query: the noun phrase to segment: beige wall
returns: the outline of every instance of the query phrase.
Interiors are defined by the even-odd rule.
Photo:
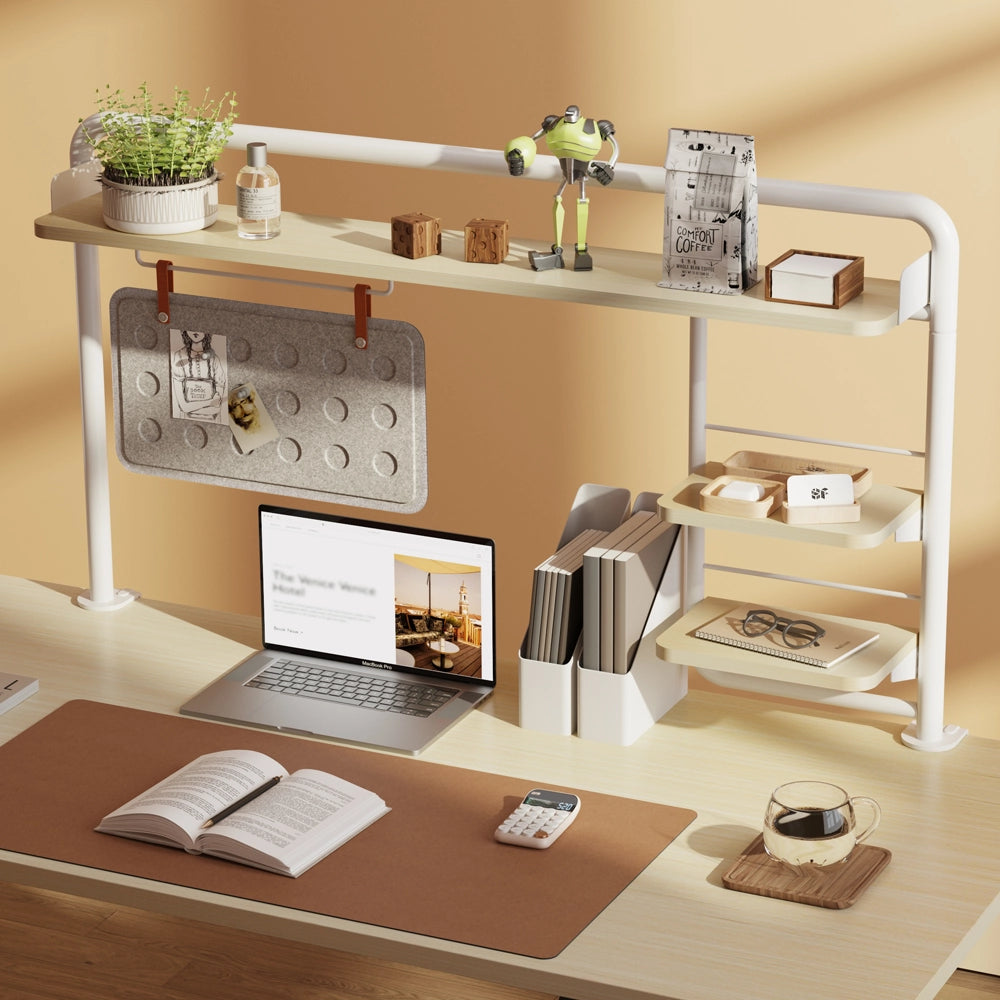
[[[495,148],[571,103],[616,123],[624,161],[660,165],[671,125],[754,133],[761,176],[918,191],[939,202],[956,220],[963,248],[947,720],[1000,738],[996,620],[998,343],[989,299],[996,286],[1000,155],[996,109],[1000,82],[1000,7],[992,0],[869,2],[842,0],[818,16],[813,5],[766,0],[705,5],[633,0],[532,5],[441,0],[419,2],[131,3],[119,21],[112,9],[43,0],[14,0],[0,7],[0,78],[4,83],[6,237],[0,244],[4,358],[0,373],[0,573],[87,585],[72,258],[69,247],[34,239],[32,219],[48,210],[48,176],[66,167],[69,136],[102,85],[236,89],[244,122]],[[498,542],[502,654],[509,665],[523,631],[531,567],[549,552],[578,483],[590,481],[663,492],[685,474],[687,327],[682,319],[404,286],[376,305],[377,314],[415,323],[427,341],[430,502],[411,522],[495,535]],[[720,325],[712,330],[712,418],[840,439],[922,448],[926,324],[912,323],[873,342]],[[256,494],[135,475],[111,464],[117,582],[153,598],[252,612],[257,602],[254,532]],[[415,209],[436,214],[452,229],[475,216],[508,218],[516,234],[548,240],[551,192],[544,185],[276,158],[287,210],[382,219]],[[868,274],[890,277],[927,247],[921,231],[908,223],[814,218],[764,208],[761,214],[761,262],[793,246],[865,255]],[[710,557],[913,591],[920,583],[914,548],[897,546],[851,558],[796,545],[766,548],[712,537]],[[660,197],[594,188],[591,209],[591,243],[657,250],[662,224]],[[349,312],[349,297],[181,277],[180,290]],[[787,603],[911,622],[914,608],[820,591],[797,595],[776,589]],[[124,252],[101,251],[104,292],[152,281]],[[920,468],[872,458],[877,477],[919,486]],[[743,443],[718,438],[710,445],[720,459]],[[233,152],[223,165],[232,178],[240,158]]]

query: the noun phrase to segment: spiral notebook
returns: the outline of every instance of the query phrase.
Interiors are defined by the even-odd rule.
[[[779,617],[791,620],[808,619],[825,629],[825,634],[812,645],[794,648],[785,644],[779,627],[763,635],[749,636],[742,631],[742,624],[748,613],[760,605],[743,604],[733,608],[693,632],[696,637],[827,669],[879,639],[878,632],[810,614],[770,608]]]

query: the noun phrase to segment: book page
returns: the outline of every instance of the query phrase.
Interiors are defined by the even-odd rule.
[[[125,834],[164,843],[173,843],[190,850],[202,825],[218,812],[277,775],[286,776],[287,770],[265,754],[247,750],[232,750],[203,755],[109,814],[97,828],[101,832]]]
[[[344,842],[387,810],[381,799],[371,792],[325,772],[305,769],[296,772],[201,835],[197,843],[205,853],[279,870],[300,871]]]

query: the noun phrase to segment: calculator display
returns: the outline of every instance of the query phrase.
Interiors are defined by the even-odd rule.
[[[565,793],[537,789],[529,792],[524,801],[528,805],[538,807],[554,809],[569,812],[576,808],[578,801],[576,796]]]

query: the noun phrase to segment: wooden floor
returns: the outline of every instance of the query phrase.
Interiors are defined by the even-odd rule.
[[[261,1000],[278,996],[283,1000],[552,1000],[546,995],[506,988],[292,943],[39,890],[0,883],[0,996],[5,1000]],[[939,1000],[986,1000],[1000,997],[1000,978],[958,971],[938,995]]]
[[[482,651],[481,647],[458,641],[454,643],[459,647],[458,651],[447,654],[445,658],[449,665],[447,670],[440,670],[437,665],[441,655],[431,650],[424,644],[418,647],[409,647],[405,650],[414,656],[414,665],[427,669],[434,669],[442,676],[446,676],[450,673],[471,676],[480,676],[482,669]]]

